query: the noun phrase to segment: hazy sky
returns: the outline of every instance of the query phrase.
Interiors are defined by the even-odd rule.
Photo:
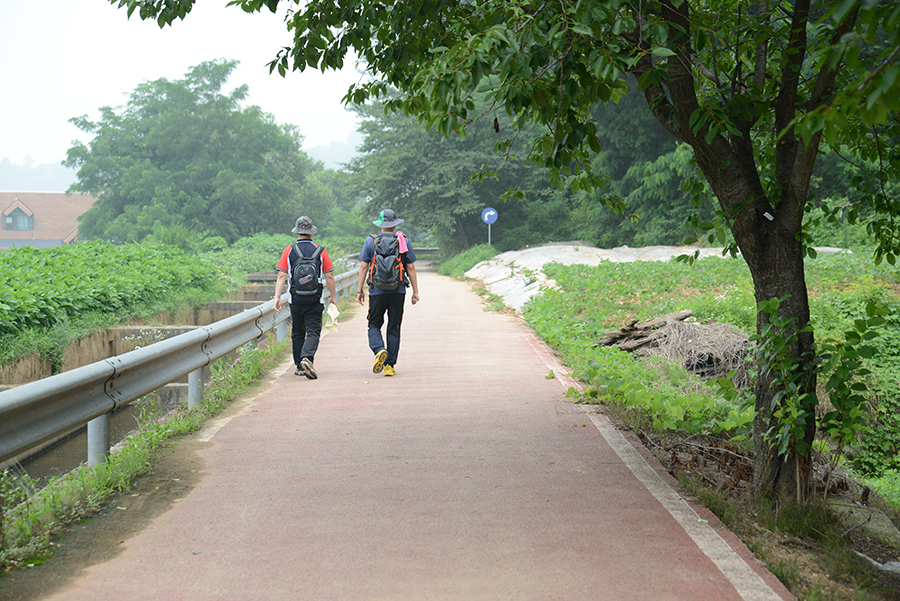
[[[88,142],[91,137],[67,122],[70,118],[83,115],[97,121],[101,106],[119,107],[127,104],[129,93],[140,83],[161,78],[181,79],[194,64],[219,58],[240,60],[224,91],[246,83],[250,96],[245,102],[272,114],[277,122],[297,125],[305,138],[304,149],[346,139],[356,130],[355,115],[344,108],[340,101],[350,84],[361,78],[351,61],[341,73],[312,71],[289,73],[286,78],[269,74],[266,63],[275,58],[278,50],[292,41],[280,14],[262,13],[246,14],[238,7],[226,7],[227,0],[199,0],[186,19],[161,30],[153,21],[144,22],[105,0],[0,0],[0,157],[21,165],[28,158],[36,164],[61,162],[74,139]]]

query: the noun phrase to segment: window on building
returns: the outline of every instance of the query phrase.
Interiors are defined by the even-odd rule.
[[[33,221],[32,217],[24,213],[21,209],[17,208],[8,215],[3,216],[3,229],[9,231],[28,231],[33,229]]]

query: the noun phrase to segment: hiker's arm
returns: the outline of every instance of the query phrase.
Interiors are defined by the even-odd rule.
[[[365,289],[364,289],[366,277],[368,271],[369,263],[361,261],[359,270],[357,288],[358,296],[357,294],[357,299],[360,305],[364,304],[365,298]]]
[[[419,300],[417,275],[414,263],[408,263],[406,267],[413,293],[411,297],[411,302],[414,306]]]
[[[332,271],[330,271],[325,273],[325,284],[329,292],[330,296],[330,303],[337,305],[337,296],[335,283],[335,279]]]
[[[276,313],[279,313],[282,307],[281,298],[282,293],[287,277],[287,273],[279,270],[275,287],[274,298],[275,302],[274,306]]]

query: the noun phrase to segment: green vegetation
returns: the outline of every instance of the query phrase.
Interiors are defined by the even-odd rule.
[[[39,352],[56,362],[67,344],[100,328],[117,324],[137,316],[145,316],[220,299],[236,285],[232,277],[215,265],[170,246],[152,244],[138,245],[115,245],[98,241],[48,249],[23,246],[0,253],[0,361],[7,361],[27,352]]]
[[[301,149],[302,135],[292,126],[278,125],[257,106],[241,107],[248,94],[247,85],[239,85],[227,96],[221,91],[238,62],[221,60],[202,63],[194,67],[180,80],[161,79],[140,84],[132,93],[126,107],[101,107],[101,119],[95,123],[82,116],[70,120],[80,129],[94,135],[88,146],[78,142],[68,151],[66,166],[78,169],[78,181],[69,190],[94,195],[99,199],[82,218],[78,233],[83,237],[132,242],[143,241],[149,234],[165,238],[160,229],[176,227],[210,236],[220,236],[230,242],[260,231],[287,231],[302,209],[323,218],[329,209],[318,200],[327,201],[329,197],[311,193],[305,205],[300,203],[306,181],[316,165]]]
[[[30,328],[52,327],[83,314],[101,312],[121,315],[130,313],[140,306],[154,303],[178,290],[201,292],[210,298],[223,295],[231,279],[215,266],[187,255],[176,248],[160,245],[112,245],[101,241],[47,249],[23,246],[0,253],[0,289],[4,290],[0,309],[0,335],[14,334]]]
[[[525,245],[568,239],[572,230],[572,194],[549,185],[545,167],[521,161],[514,161],[500,166],[493,152],[496,136],[491,124],[484,122],[473,126],[465,137],[442,138],[439,133],[429,130],[414,118],[400,113],[386,113],[381,103],[354,107],[361,120],[360,131],[364,137],[359,156],[350,161],[347,187],[357,198],[368,198],[368,205],[373,212],[389,206],[406,220],[408,232],[413,240],[439,246],[444,252],[455,253],[487,241],[488,231],[480,216],[486,206],[495,206],[500,213],[499,221],[493,225],[491,241],[500,251],[520,248]],[[497,173],[490,177],[473,179],[471,174],[486,164],[498,166]],[[504,199],[503,195],[511,186],[519,186],[527,192],[524,197]],[[504,131],[512,128],[511,118],[502,114],[497,116],[499,128]],[[524,137],[512,152],[519,155],[527,153]],[[688,234],[682,227],[682,238]]]
[[[880,476],[868,477],[863,477],[862,482],[873,489],[883,498],[890,503],[895,510],[900,511],[900,469],[893,468],[882,471]]]
[[[296,236],[258,234],[221,247],[211,238],[208,251],[188,251],[179,244],[146,243],[117,245],[96,241],[49,249],[22,246],[0,253],[0,365],[32,352],[48,358],[55,373],[59,368],[63,350],[70,344],[103,328],[117,326],[136,318],[146,318],[165,313],[175,313],[186,307],[200,307],[209,302],[223,299],[246,279],[248,273],[273,271],[283,249],[296,240]],[[338,274],[355,267],[355,262],[336,263],[341,256],[359,253],[364,237],[344,236],[315,239],[328,248]],[[175,232],[179,228],[168,228],[167,233]]]
[[[755,302],[750,292],[749,271],[743,261],[727,258],[707,258],[690,265],[679,262],[602,263],[598,267],[547,265],[544,272],[560,285],[531,300],[525,309],[526,319],[586,384],[583,395],[578,395],[583,402],[604,403],[618,408],[645,427],[730,436],[744,445],[749,440],[753,414],[752,391],[728,395],[727,383],[705,382],[687,373],[683,366],[658,358],[638,359],[618,349],[595,346],[608,330],[615,330],[632,321],[649,319],[684,309],[692,309],[695,320],[734,324],[748,334],[755,334]],[[877,304],[888,317],[874,328],[877,355],[858,358],[864,370],[848,384],[867,390],[862,395],[863,404],[849,416],[823,415],[823,428],[831,418],[850,428],[859,412],[865,409],[865,434],[858,443],[855,433],[827,427],[831,440],[853,445],[850,459],[853,469],[882,483],[878,489],[890,496],[897,468],[897,453],[900,440],[900,409],[895,391],[900,380],[900,347],[894,343],[900,333],[894,314],[900,313],[900,297],[895,288],[900,269],[887,265],[873,266],[867,258],[854,255],[823,255],[807,261],[813,325],[823,357],[830,339],[845,345],[853,341],[855,329],[867,320],[865,306]],[[827,380],[833,370],[823,368],[818,391],[826,411],[839,408],[838,385]]]
[[[98,122],[81,115],[70,120],[78,128],[94,136],[87,145],[77,141],[68,152],[66,166],[77,169],[77,181],[69,190],[96,195],[96,203],[81,217],[79,237],[130,243],[149,241],[176,246],[189,253],[222,249],[244,237],[260,233],[289,232],[297,217],[310,215],[322,236],[365,235],[368,230],[364,203],[343,193],[347,174],[326,168],[301,150],[302,136],[295,126],[278,124],[257,106],[241,106],[250,92],[246,85],[238,85],[228,95],[221,93],[238,62],[221,59],[193,66],[183,79],[146,81],[134,89],[125,107],[101,107]]]
[[[0,574],[18,565],[39,564],[51,555],[50,539],[61,529],[94,513],[107,501],[119,494],[129,490],[136,478],[148,472],[156,453],[173,439],[197,431],[206,419],[219,413],[232,401],[242,395],[276,364],[281,361],[290,344],[289,339],[277,344],[244,345],[238,352],[238,362],[226,356],[212,364],[212,378],[204,393],[204,402],[196,409],[190,411],[185,409],[160,420],[149,411],[144,410],[138,428],[131,433],[120,452],[112,454],[107,462],[91,467],[83,466],[74,471],[53,480],[42,488],[29,478],[12,470],[0,472]],[[137,402],[152,406],[152,395],[147,399]]]
[[[208,262],[229,273],[238,280],[242,280],[247,273],[273,272],[283,250],[297,240],[293,234],[257,234],[249,237],[239,239],[229,247],[202,253],[202,257]],[[359,253],[365,240],[363,236],[336,236],[332,237],[315,237],[314,241],[318,244],[325,246],[333,262],[344,256]],[[344,271],[337,265],[335,265],[336,274]]]
[[[494,247],[486,244],[476,246],[453,256],[441,262],[438,270],[441,274],[453,277],[460,277],[466,272],[480,262],[493,258],[498,252]]]

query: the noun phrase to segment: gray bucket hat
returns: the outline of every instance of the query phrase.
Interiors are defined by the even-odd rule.
[[[306,216],[302,216],[297,219],[295,227],[291,231],[295,234],[314,235],[317,233],[317,229],[312,223],[311,219]]]
[[[398,219],[392,209],[385,209],[380,214],[377,220],[372,223],[378,227],[386,229],[395,227],[405,222],[403,219]]]

